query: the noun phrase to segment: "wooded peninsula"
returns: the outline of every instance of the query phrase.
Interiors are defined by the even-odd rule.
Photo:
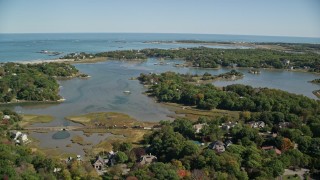
[[[221,49],[201,47],[194,48],[161,49],[126,50],[112,51],[93,54],[87,53],[72,53],[60,58],[63,59],[72,59],[81,62],[81,60],[99,57],[105,57],[110,59],[125,60],[145,60],[148,58],[171,59],[181,59],[187,61],[189,66],[205,68],[219,68],[220,66],[225,67],[249,67],[260,68],[293,69],[297,69],[312,72],[320,72],[320,54],[312,51],[305,50],[301,52],[283,51],[267,49]]]
[[[86,75],[80,73],[73,65],[65,63],[48,63],[30,64],[8,63],[3,63],[0,67],[0,103],[15,102],[35,101],[40,102],[40,101],[47,102],[55,102],[61,99],[59,95],[59,85],[56,79],[63,78],[82,77],[86,77]]]

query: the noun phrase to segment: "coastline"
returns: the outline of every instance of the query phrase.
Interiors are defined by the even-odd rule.
[[[98,57],[100,58],[95,58],[89,59],[89,58],[81,60],[82,61],[77,61],[74,59],[55,59],[41,60],[37,60],[21,61],[14,61],[14,63],[27,64],[33,64],[50,63],[69,63],[73,64],[86,63],[91,63],[102,62],[107,61],[107,58],[103,57]]]
[[[62,63],[79,64],[105,62],[109,60],[123,61],[128,62],[139,62],[146,61],[143,59],[126,60],[124,59],[110,59],[106,57],[99,57],[95,58],[91,58],[93,59],[88,58],[82,59],[84,60],[66,59],[57,59],[43,60],[39,60],[21,61],[19,62],[13,61],[13,63],[22,64],[32,64],[51,63]],[[227,67],[223,67],[220,65],[219,67],[215,68],[204,68],[192,66],[192,64],[187,62],[185,60],[181,59],[179,59],[185,61],[184,63],[181,67],[186,67],[200,69],[211,69],[218,70],[222,68],[233,69],[251,69],[254,67],[234,67],[236,68],[225,66]],[[309,69],[286,69],[266,68],[256,68],[259,69],[277,71],[278,71],[299,72],[317,74],[320,74],[320,72],[311,72],[307,70]],[[9,62],[4,62],[7,63]]]
[[[14,101],[12,102],[0,103],[0,107],[2,106],[6,106],[26,104],[58,104],[63,102],[67,99],[61,98],[55,101],[31,101],[23,100],[19,100],[15,102]]]
[[[312,92],[316,97],[320,99],[320,90],[316,90]]]
[[[27,61],[15,62],[13,63],[30,64],[53,63],[67,63],[74,64],[89,63],[93,63],[104,62],[110,60],[118,60],[116,59],[111,59],[104,57],[100,57],[96,58],[86,58],[81,60],[67,59],[62,59],[40,60],[35,60]],[[19,100],[6,103],[0,103],[0,106],[11,106],[20,104],[31,103],[41,103],[45,104],[58,103],[65,101],[62,96],[62,98],[61,99],[54,101],[31,101]],[[262,68],[260,69],[271,71],[283,71],[305,73],[320,74],[320,73],[314,72],[310,72],[306,69],[292,69],[294,70],[286,69],[266,68]],[[234,68],[230,67],[223,67],[219,66],[218,68],[206,68],[194,67],[189,63],[184,60],[185,61],[184,66],[192,68],[201,69],[213,69],[217,70],[222,68],[233,69],[245,69],[249,70],[253,68],[251,67],[238,67]],[[238,77],[235,79],[226,79],[221,77],[217,77],[217,78],[209,80],[200,80],[199,81],[194,83],[201,83],[199,84],[207,83],[211,83],[215,81],[223,79],[226,80],[236,80],[241,78],[243,77]],[[85,79],[90,78],[90,76],[84,77],[86,76],[80,76],[83,74],[79,73],[73,75],[69,77],[59,78],[61,77],[54,77],[58,80],[64,80],[79,77],[77,78]],[[137,59],[135,60],[119,60],[117,61],[133,62],[137,62],[146,61],[141,59]],[[319,99],[319,92],[317,96],[317,94],[313,92],[314,96],[315,94]]]
[[[269,44],[262,45],[264,44],[258,44],[247,42],[200,42],[174,41],[147,41],[143,43],[160,44],[195,44],[199,45],[216,46],[222,46],[236,48],[240,48],[245,47],[245,48],[264,49],[277,50],[281,51],[290,50],[290,49],[277,45]]]

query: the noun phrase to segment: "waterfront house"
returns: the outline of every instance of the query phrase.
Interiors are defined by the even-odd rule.
[[[81,161],[82,160],[81,155],[78,155],[76,156],[78,161]]]
[[[29,140],[27,136],[27,134],[23,133],[22,133],[19,131],[12,131],[11,134],[12,134],[11,136],[16,143],[19,144],[23,143],[27,143]]]
[[[283,62],[285,66],[289,66],[290,64],[290,60],[286,60],[288,59],[284,60]]]
[[[139,159],[139,164],[142,165],[147,165],[157,161],[157,157],[150,154],[145,155],[141,156],[140,161]]]
[[[209,148],[214,150],[218,153],[221,153],[225,151],[225,144],[221,141],[216,141],[212,142],[209,146]]]
[[[93,162],[93,167],[97,170],[103,170],[107,164],[109,160],[110,159],[101,158],[103,157],[99,156],[98,157],[94,163]]]
[[[22,134],[21,137],[22,142],[25,143],[28,141],[28,138],[26,134]]]
[[[208,124],[207,123],[200,123],[193,125],[194,130],[195,128],[195,133],[200,133],[201,129],[205,126]]]
[[[252,121],[247,123],[251,128],[264,128],[265,127],[265,123],[263,121],[259,121],[255,122],[256,121]]]

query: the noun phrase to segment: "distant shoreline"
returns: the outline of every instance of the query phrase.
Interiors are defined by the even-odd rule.
[[[12,63],[23,64],[32,64],[51,63],[62,63],[79,64],[92,63],[105,62],[111,60],[124,61],[126,60],[110,59],[106,57],[98,57],[96,58],[91,58],[93,59],[88,58],[82,59],[84,60],[66,59],[57,59],[39,60],[19,61],[12,62]],[[282,71],[293,72],[299,72],[316,74],[320,74],[320,73],[315,72],[311,72],[306,69],[286,69],[266,68],[261,68],[259,69],[270,70]],[[233,68],[229,67],[225,67],[225,68],[234,69],[252,69],[252,67],[239,67]],[[201,68],[202,67],[194,67],[187,63],[186,64],[185,62],[184,67],[199,68]],[[134,62],[132,61],[138,62],[143,61],[145,60],[136,59],[138,60],[131,60],[127,62]],[[217,68],[203,68],[204,69],[217,69],[215,70],[221,69],[221,66]],[[8,62],[3,62],[6,63],[10,63]]]
[[[103,57],[98,57],[96,58],[89,59],[84,59],[80,61],[78,60],[79,61],[72,59],[55,59],[39,60],[33,60],[19,61],[15,61],[12,63],[27,64],[33,64],[50,63],[69,63],[73,64],[88,63],[93,63],[107,61],[107,58]],[[7,63],[9,62],[4,62]]]

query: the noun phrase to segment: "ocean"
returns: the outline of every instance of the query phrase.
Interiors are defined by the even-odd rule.
[[[142,33],[64,33],[59,33],[55,34],[0,34],[0,62],[13,62],[37,60],[55,59],[66,54],[74,52],[81,52],[94,53],[108,51],[131,49],[158,48],[167,49],[181,47],[194,47],[201,46],[198,44],[181,44],[159,43],[145,43],[152,41],[164,41],[187,40],[217,41],[226,42],[274,42],[297,43],[320,43],[320,38],[289,37],[271,36],[259,36],[237,35],[226,35],[204,34],[164,34]],[[42,50],[61,52],[63,53],[58,56],[51,56],[47,54],[38,53]],[[231,48],[224,46],[208,46],[206,47],[219,48]]]

